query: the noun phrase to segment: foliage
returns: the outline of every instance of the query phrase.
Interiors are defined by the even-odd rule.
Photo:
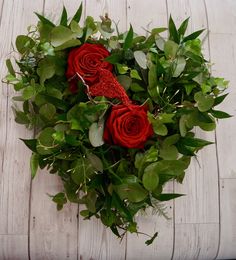
[[[180,194],[162,194],[165,183],[171,180],[183,181],[184,174],[190,163],[191,157],[196,155],[197,151],[212,142],[196,138],[193,131],[196,126],[206,131],[215,130],[217,119],[231,116],[214,108],[223,101],[227,94],[222,94],[229,83],[222,78],[213,77],[210,72],[208,62],[203,57],[201,40],[197,37],[203,32],[201,30],[186,36],[185,32],[188,24],[187,18],[178,29],[170,16],[167,40],[160,35],[166,28],[154,28],[147,37],[137,35],[131,25],[128,32],[123,33],[115,32],[111,27],[111,20],[106,16],[100,23],[89,16],[84,20],[84,27],[79,24],[82,12],[82,4],[72,19],[68,21],[66,9],[63,9],[59,25],[38,14],[39,21],[37,27],[29,27],[28,35],[19,35],[16,39],[16,48],[22,57],[14,60],[18,67],[16,71],[9,58],[6,62],[9,72],[5,79],[19,94],[13,99],[22,103],[22,109],[14,108],[16,122],[37,131],[35,139],[23,140],[32,153],[30,164],[33,178],[38,168],[47,168],[50,173],[59,175],[64,185],[63,191],[52,197],[59,211],[67,201],[86,205],[86,210],[80,211],[85,220],[94,216],[98,218],[118,236],[122,238],[126,232],[138,232],[135,217],[136,213],[149,207],[155,207],[154,201],[164,201],[181,196]],[[71,48],[79,46],[85,42],[100,43],[111,51],[111,55],[105,59],[113,65],[118,80],[126,90],[130,98],[140,104],[148,104],[149,108],[148,117],[156,134],[146,144],[144,150],[130,149],[104,144],[102,137],[104,122],[112,102],[117,104],[117,100],[108,100],[103,97],[90,98],[86,95],[85,87],[82,82],[78,83],[79,92],[75,95],[70,92],[65,74],[68,52]],[[157,235],[156,233],[146,244],[150,244]]]

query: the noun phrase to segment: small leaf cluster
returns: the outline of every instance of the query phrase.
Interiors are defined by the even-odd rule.
[[[37,26],[29,26],[27,35],[19,35],[16,39],[15,47],[22,57],[13,61],[19,68],[15,70],[10,58],[6,62],[9,72],[5,79],[20,94],[13,98],[21,107],[14,106],[16,122],[36,130],[36,138],[23,141],[32,152],[30,165],[33,178],[39,168],[46,168],[50,173],[59,175],[65,188],[52,197],[59,211],[68,202],[83,204],[87,207],[79,213],[86,219],[97,217],[121,239],[127,231],[139,233],[135,217],[137,212],[156,205],[161,202],[176,198],[182,195],[163,193],[163,187],[170,179],[182,182],[192,156],[195,156],[198,150],[212,143],[195,137],[193,127],[199,127],[207,132],[216,128],[216,119],[231,117],[226,113],[214,108],[226,99],[227,94],[222,94],[227,87],[228,82],[223,79],[211,76],[209,63],[202,54],[202,42],[198,37],[204,30],[200,30],[186,36],[186,31],[189,19],[186,19],[178,29],[170,16],[168,28],[155,28],[147,32],[147,36],[136,35],[131,25],[128,32],[120,33],[117,24],[115,30],[111,28],[112,22],[108,16],[102,17],[100,22],[89,16],[85,19],[83,27],[80,24],[82,4],[72,19],[68,19],[65,7],[58,25],[37,13],[39,21]],[[147,105],[149,110],[147,115],[155,134],[146,144],[144,149],[130,149],[104,144],[103,139],[104,122],[112,103],[116,104],[118,100],[108,100],[103,97],[90,98],[86,94],[86,87],[82,82],[78,82],[78,94],[72,94],[69,90],[69,85],[65,76],[68,54],[71,48],[77,47],[86,42],[100,43],[110,50],[111,55],[105,60],[113,64],[117,79],[127,92],[132,101],[141,105]],[[157,235],[157,233],[146,242],[150,244]],[[168,38],[161,36],[164,31],[168,32]]]

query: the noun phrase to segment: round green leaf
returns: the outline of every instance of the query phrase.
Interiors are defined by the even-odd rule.
[[[159,183],[159,178],[158,174],[154,171],[148,171],[145,169],[142,180],[143,182],[144,187],[149,191],[152,191],[156,189]]]
[[[51,44],[55,47],[57,47],[74,38],[74,33],[69,29],[65,27],[60,25],[52,29],[51,34]]]
[[[45,118],[49,120],[51,120],[54,116],[56,112],[56,110],[55,106],[49,103],[42,105],[39,110],[39,114],[43,116]]]
[[[103,137],[104,127],[104,123],[99,123],[95,122],[90,126],[89,131],[89,139],[92,146],[97,147],[98,147],[104,144]]]

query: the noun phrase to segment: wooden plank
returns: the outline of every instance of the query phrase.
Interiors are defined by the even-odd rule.
[[[76,204],[68,204],[59,213],[56,209],[56,205],[46,194],[50,194],[54,195],[62,190],[62,183],[58,176],[51,175],[46,171],[40,171],[32,183],[30,225],[30,255],[32,259],[77,259],[77,238],[78,220],[77,218],[78,208]],[[44,14],[51,19],[56,22],[60,19],[60,15],[62,11],[63,3],[66,7],[70,16],[72,16],[78,7],[78,1],[70,1],[72,0],[64,1],[51,1],[45,1],[44,10]]]
[[[79,227],[78,248],[80,259],[106,259],[123,260],[125,257],[125,253],[126,237],[120,244],[120,240],[116,238],[114,234],[109,230],[101,224],[100,220],[93,219],[89,220],[91,221],[85,220],[81,216],[79,219]],[[97,19],[100,15],[104,15],[107,11],[112,20],[116,20],[120,19],[121,31],[125,25],[126,18],[125,5],[125,1],[123,0],[118,2],[116,1],[112,1],[90,0],[85,2],[86,10],[86,16],[90,15]]]
[[[27,247],[28,241],[28,236],[26,235],[10,235],[4,234],[6,235],[0,235],[0,259],[3,260],[24,260],[28,259],[27,251],[28,249],[28,245]]]
[[[221,208],[220,212],[221,218],[220,243],[219,252],[217,258],[218,259],[235,259],[236,257],[236,246],[235,248],[236,242],[236,199],[235,201],[236,193],[236,179],[221,179],[220,184]]]
[[[140,232],[143,232],[148,234],[152,234],[157,231],[159,233],[158,237],[153,244],[147,247],[145,244],[146,237],[142,235],[136,236],[132,234],[128,234],[127,241],[127,259],[170,259],[172,255],[173,241],[173,201],[169,201],[171,202],[165,203],[167,215],[171,218],[168,220],[161,216],[148,214],[149,215],[139,215],[137,219]],[[146,35],[146,31],[155,27],[167,27],[167,14],[166,5],[165,1],[158,0],[154,2],[150,0],[144,2],[132,0],[127,0],[127,24],[131,23],[133,27],[135,32],[142,35]],[[173,192],[173,183],[169,183],[164,189],[168,192]]]
[[[77,259],[77,205],[66,205],[61,211],[57,211],[55,202],[54,204],[46,193],[53,195],[62,190],[61,183],[58,176],[52,175],[45,171],[40,171],[34,180],[32,185],[30,225],[30,254],[32,259]]]
[[[185,194],[187,195],[176,200],[175,201],[175,235],[174,258],[179,259],[197,259],[196,254],[201,254],[204,259],[213,259],[217,252],[219,239],[219,232],[218,228],[213,228],[212,223],[217,227],[217,223],[219,223],[218,175],[216,151],[216,145],[210,145],[198,153],[197,160],[193,158],[191,164],[186,174],[186,177],[183,184],[175,184],[175,192]],[[190,16],[189,27],[186,34],[190,34],[193,31],[208,27],[207,19],[204,1],[194,0],[195,1],[183,0],[176,1],[174,0],[168,0],[167,2],[168,10],[171,14],[174,20],[177,21],[177,27],[185,19]],[[196,129],[196,135],[200,138],[212,141],[214,142],[215,138],[213,131],[208,133]],[[204,53],[205,57],[209,59],[209,47],[207,39],[203,43]],[[203,231],[202,226],[208,235],[208,236],[201,236]],[[210,246],[199,248],[199,244],[206,244]],[[204,223],[204,225],[196,224],[189,226],[189,223]],[[205,38],[206,34],[201,37]],[[181,239],[183,235],[185,239]],[[187,240],[189,243],[185,244]]]
[[[205,224],[205,223],[198,224],[194,223],[195,224],[176,224],[175,229],[176,236],[175,244],[175,248],[173,260],[178,260],[201,259],[208,260],[215,259],[216,254],[218,247],[218,242],[215,238],[215,234],[219,232],[219,227],[218,223],[209,223]]]
[[[235,127],[236,120],[235,115],[235,103],[236,93],[235,86],[236,82],[235,67],[236,59],[235,55],[236,47],[236,32],[235,25],[236,19],[234,12],[236,5],[235,1],[229,0],[231,1],[224,2],[216,0],[213,4],[211,1],[206,1],[207,10],[210,30],[210,35],[211,57],[214,64],[213,70],[214,74],[223,76],[230,81],[228,92],[230,93],[224,103],[218,106],[219,111],[221,109],[235,116],[226,120],[219,121],[216,133],[217,139],[217,149],[219,161],[220,181],[220,218],[221,222],[220,231],[220,241],[218,259],[236,258],[236,252],[235,248],[236,240],[236,214],[235,207],[236,185],[235,154],[236,150]],[[214,7],[216,4],[217,8]]]

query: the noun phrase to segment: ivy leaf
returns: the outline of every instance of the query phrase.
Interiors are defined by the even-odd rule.
[[[130,28],[128,32],[124,41],[123,48],[125,50],[129,49],[130,48],[131,48],[133,40],[133,29],[131,24],[130,27]]]
[[[55,73],[55,65],[54,60],[49,57],[45,57],[47,58],[42,59],[39,63],[38,67],[37,72],[40,77],[40,84],[43,85],[46,79],[49,79],[53,77]]]
[[[147,191],[143,189],[141,185],[137,183],[123,183],[125,184],[117,185],[116,184],[115,189],[122,200],[124,199],[128,199],[130,202],[134,202],[137,203],[143,201],[147,196]]]
[[[43,116],[45,119],[50,120],[53,118],[56,112],[56,110],[55,106],[49,103],[47,103],[40,107],[39,112],[39,114]]]
[[[18,35],[16,39],[16,47],[19,53],[24,54],[27,50],[32,48],[33,47],[35,43],[34,42],[30,37],[23,35]]]
[[[196,94],[195,92],[194,99],[197,103],[197,108],[198,106],[199,111],[204,112],[209,110],[214,104],[214,100],[213,96],[208,95],[204,95],[202,92],[197,92]]]
[[[39,164],[39,155],[35,153],[32,153],[30,161],[30,166],[32,179],[34,178],[37,172],[37,171]]]

